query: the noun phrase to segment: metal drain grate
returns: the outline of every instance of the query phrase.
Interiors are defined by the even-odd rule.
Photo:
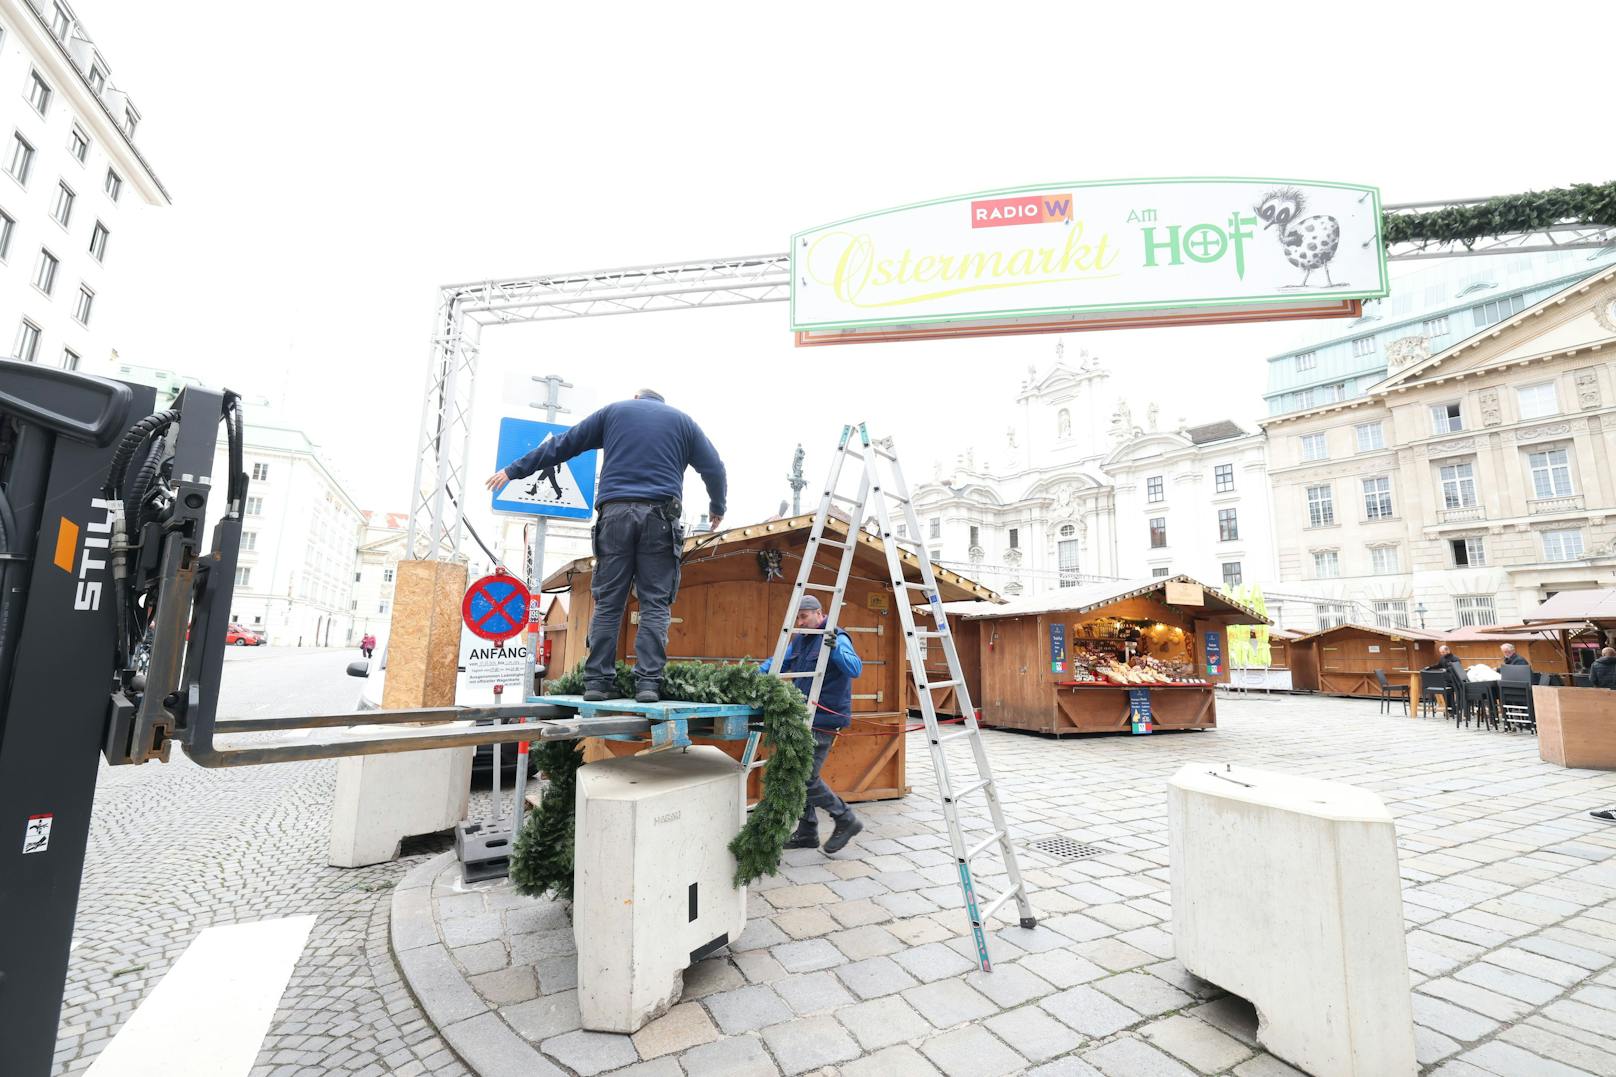
[[[1112,851],[1102,846],[1083,843],[1064,836],[1051,836],[1029,842],[1031,849],[1061,860],[1079,860],[1103,854]]]

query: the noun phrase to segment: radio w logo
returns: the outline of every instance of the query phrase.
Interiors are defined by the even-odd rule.
[[[1069,192],[972,201],[971,206],[971,227],[976,228],[1059,222],[1070,223],[1072,219],[1073,197]]]

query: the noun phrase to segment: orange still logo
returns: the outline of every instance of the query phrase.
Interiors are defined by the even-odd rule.
[[[99,610],[104,576],[108,564],[107,553],[115,523],[121,510],[119,503],[113,500],[92,499],[91,510],[101,510],[106,514],[102,521],[90,520],[83,529],[65,516],[61,518],[52,562],[63,571],[73,574],[77,563],[78,582],[75,594],[74,610]]]

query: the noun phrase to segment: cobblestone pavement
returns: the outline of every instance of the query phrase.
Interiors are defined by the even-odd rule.
[[[961,1075],[1283,1075],[1297,1072],[1256,1047],[1251,1007],[1188,974],[1172,957],[1165,812],[1165,781],[1185,762],[1228,762],[1355,784],[1379,794],[1397,819],[1418,1054],[1425,1072],[1451,1077],[1616,1074],[1616,830],[1585,813],[1616,801],[1616,774],[1561,769],[1539,761],[1533,737],[1454,728],[1440,721],[1380,716],[1371,701],[1284,697],[1219,701],[1221,729],[1209,733],[1054,740],[998,731],[986,737],[1008,813],[1021,842],[1060,833],[1113,850],[1088,860],[1023,862],[1042,920],[1037,928],[998,930],[993,974],[976,972],[925,745],[913,736],[907,747],[909,798],[860,807],[867,829],[844,854],[828,860],[816,850],[789,851],[784,872],[752,887],[747,931],[728,951],[689,970],[681,1004],[632,1037],[580,1031],[573,941],[564,906],[519,898],[504,883],[466,892],[447,859],[422,865],[395,895],[392,928],[397,957],[446,1037],[483,1073],[619,1073],[650,1077],[723,1074]]]
[[[425,855],[354,871],[329,867],[325,860],[336,763],[328,761],[211,771],[196,767],[175,750],[170,764],[101,769],[53,1073],[83,1072],[201,930],[214,925],[313,913],[318,917],[259,1055],[255,1074],[464,1074],[465,1070],[423,1016],[399,978],[386,941],[389,898],[394,883]],[[360,683],[342,674],[355,652],[265,650],[229,652],[219,713],[233,716],[353,707]]]

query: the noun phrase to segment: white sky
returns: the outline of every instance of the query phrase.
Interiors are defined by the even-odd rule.
[[[743,4],[321,3],[75,2],[79,14],[144,115],[139,143],[174,197],[173,207],[128,214],[117,281],[103,298],[122,358],[287,401],[366,508],[407,510],[436,286],[452,281],[783,251],[791,232],[856,213],[942,196],[1040,182],[1156,175],[1278,175],[1378,184],[1387,202],[1488,195],[1612,178],[1594,107],[1606,91],[1602,65],[1507,37],[1586,23],[1587,6],[1544,4],[1485,17],[1485,8],[1411,4],[1165,5]],[[732,522],[764,516],[789,495],[783,479],[799,439],[816,484],[841,423],[858,417],[895,436],[913,479],[972,442],[998,449],[1014,392],[1029,363],[1050,363],[1054,337],[795,350],[784,303],[486,330],[480,414],[491,432],[509,371],[562,374],[598,403],[652,384],[704,426],[730,467]],[[1267,354],[1286,348],[1298,329],[1284,325],[1080,334],[1067,339],[1102,356],[1139,417],[1157,399],[1164,424],[1259,417]],[[473,447],[475,477],[494,470],[491,443]]]

